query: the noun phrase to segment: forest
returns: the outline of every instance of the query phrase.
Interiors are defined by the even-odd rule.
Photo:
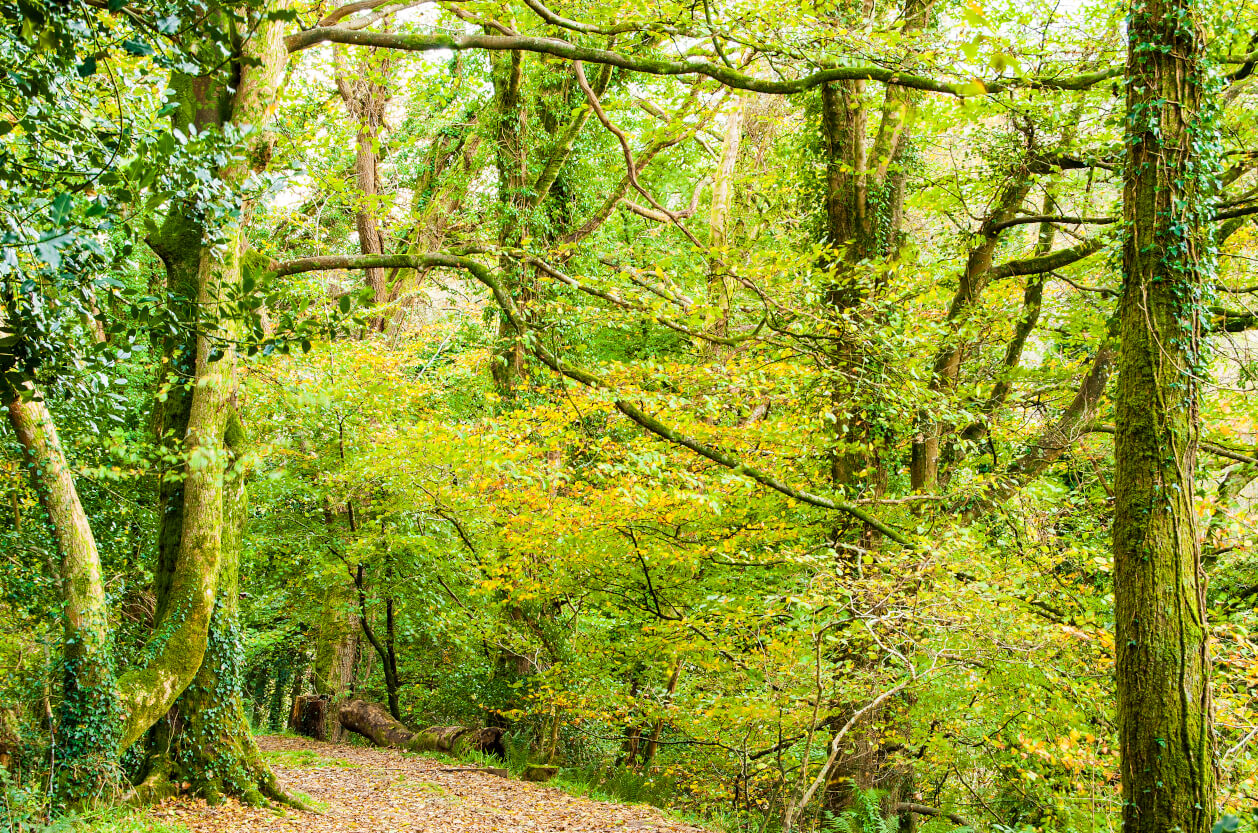
[[[1258,456],[1258,8],[1252,0],[162,0],[0,0],[0,582],[0,828],[13,831],[394,830],[327,826],[340,810],[292,779],[296,761],[345,754],[344,784],[401,761],[510,793],[525,822],[405,821],[408,830],[617,830],[550,826],[521,799],[559,794],[510,781],[537,780],[717,832],[1258,833]],[[203,826],[226,808],[298,827]]]

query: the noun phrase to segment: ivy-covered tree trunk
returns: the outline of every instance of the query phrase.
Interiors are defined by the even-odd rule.
[[[1213,246],[1209,230],[1217,132],[1204,61],[1203,35],[1195,0],[1152,0],[1134,5],[1128,19],[1127,159],[1124,187],[1124,214],[1128,235],[1123,252],[1123,292],[1120,304],[1121,341],[1116,409],[1114,545],[1118,714],[1124,833],[1207,833],[1212,827],[1217,800],[1209,678],[1210,664],[1202,569],[1194,507],[1201,335],[1199,303],[1212,274]]]
[[[105,596],[97,546],[49,410],[32,387],[24,391],[10,390],[6,398],[8,417],[23,452],[23,460],[49,521],[60,559],[58,581],[62,607],[63,645],[63,696],[59,706],[58,729],[60,751],[58,791],[64,799],[77,803],[88,801],[117,784],[119,719],[116,683]]]
[[[244,653],[239,619],[238,578],[247,507],[243,461],[245,435],[243,428],[233,414],[228,424],[225,442],[233,460],[224,486],[220,575],[217,595],[205,656],[195,679],[178,700],[171,718],[172,736],[159,772],[190,784],[192,791],[214,802],[228,794],[250,803],[260,803],[265,796],[287,802],[272,773],[261,758],[250,730],[244,707]]]
[[[878,458],[879,430],[869,416],[868,403],[882,394],[861,390],[859,386],[878,360],[871,361],[859,335],[869,324],[864,302],[899,248],[903,221],[904,165],[916,111],[914,93],[898,86],[886,87],[873,140],[869,142],[865,81],[835,81],[821,86],[821,150],[825,166],[825,243],[832,249],[821,265],[833,271],[826,300],[835,325],[836,344],[831,357],[830,418],[832,422],[831,479],[837,487],[871,486],[876,493],[884,486],[886,461]],[[904,0],[905,34],[920,32],[929,20],[930,6],[922,0]]]
[[[186,347],[175,343],[170,350],[195,355],[195,382],[188,394],[187,406],[166,409],[166,429],[183,438],[184,470],[178,495],[162,495],[180,505],[164,507],[160,540],[171,547],[163,552],[157,576],[158,608],[164,611],[195,660],[187,686],[160,710],[167,718],[151,734],[143,792],[162,794],[174,780],[190,783],[195,791],[213,800],[227,793],[254,802],[265,796],[283,798],[253,743],[242,703],[243,670],[239,639],[237,587],[245,501],[243,461],[244,433],[236,413],[238,378],[234,344],[237,334],[233,310],[225,301],[239,291],[244,240],[243,227],[249,214],[247,203],[234,220],[219,228],[205,231],[194,249],[192,232],[173,227],[162,238],[179,240],[190,248],[164,254],[174,292],[190,278],[190,263],[195,261],[195,341]],[[254,126],[245,158],[257,159],[262,130],[274,102],[286,58],[282,21],[252,20],[253,35],[243,46],[240,77],[228,110],[232,124]],[[204,626],[199,632],[190,628],[181,579],[200,582],[199,600],[207,608]],[[228,189],[240,189],[251,170],[246,161],[234,161],[218,173]]]

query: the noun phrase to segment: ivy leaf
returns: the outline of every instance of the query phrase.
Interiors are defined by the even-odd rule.
[[[137,57],[143,57],[154,54],[153,48],[146,43],[142,41],[128,39],[121,42],[121,47],[128,53]]]

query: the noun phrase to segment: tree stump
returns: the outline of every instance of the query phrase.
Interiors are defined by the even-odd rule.
[[[22,745],[18,727],[18,719],[16,709],[9,707],[1,707],[0,712],[0,766],[11,772],[16,768],[22,749]]]
[[[301,695],[295,698],[290,718],[290,729],[298,734],[326,742],[328,741],[328,728],[329,698],[325,695]]]

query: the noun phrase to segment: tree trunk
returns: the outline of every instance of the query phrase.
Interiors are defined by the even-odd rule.
[[[947,322],[952,325],[949,340],[939,351],[934,362],[931,383],[931,391],[946,392],[954,386],[960,375],[963,356],[963,345],[952,340],[962,319],[978,305],[989,281],[993,258],[1000,241],[997,225],[1014,216],[1022,207],[1032,185],[1030,173],[1025,169],[1015,171],[1002,190],[996,204],[983,223],[979,233],[980,240],[969,252],[966,264],[947,314]],[[941,434],[943,427],[938,420],[923,413],[919,418],[919,430],[913,444],[910,470],[912,491],[933,491],[938,481]]]
[[[174,780],[189,783],[193,792],[217,804],[226,795],[237,796],[247,803],[260,804],[265,797],[287,802],[256,747],[245,715],[242,691],[244,679],[242,634],[239,621],[238,588],[239,565],[246,514],[245,472],[239,468],[244,439],[243,429],[234,417],[228,424],[226,446],[232,452],[233,467],[225,481],[223,505],[220,578],[214,615],[211,621],[206,655],[196,676],[175,705],[177,727],[168,754]]]
[[[355,604],[343,585],[330,589],[324,601],[315,639],[315,654],[312,666],[312,682],[315,693],[326,698],[332,703],[323,740],[340,742],[342,734],[336,715],[336,707],[352,692],[358,648],[358,627],[349,606]]]
[[[183,437],[185,461],[180,512],[164,512],[161,540],[179,543],[158,567],[159,608],[166,612],[172,637],[163,650],[174,655],[162,664],[146,668],[124,692],[131,705],[124,747],[163,714],[168,718],[150,737],[147,774],[139,792],[159,796],[173,783],[186,782],[208,799],[218,800],[226,793],[257,803],[264,796],[285,800],[252,741],[242,702],[243,673],[237,595],[240,550],[245,516],[245,472],[240,468],[245,434],[234,409],[238,382],[234,349],[237,328],[232,310],[222,303],[240,288],[244,230],[250,207],[246,202],[235,220],[216,230],[217,242],[202,239],[191,249],[165,253],[170,278],[185,277],[195,259],[195,342],[171,348],[195,354],[195,379],[186,408],[167,415],[171,433]],[[245,158],[265,165],[264,137],[260,128],[269,117],[287,57],[280,20],[260,20],[243,47],[239,82],[229,104],[232,123],[255,127]],[[247,162],[234,161],[219,172],[219,180],[229,189],[239,189],[251,171]],[[194,235],[173,233],[162,240],[179,239],[191,246]],[[180,81],[195,90],[199,81],[185,78]]]
[[[39,500],[49,517],[60,560],[57,578],[62,604],[64,694],[58,711],[61,775],[56,789],[61,796],[78,804],[117,784],[119,723],[116,709],[117,695],[107,609],[96,542],[75,486],[73,475],[59,440],[50,412],[41,399],[24,400],[22,391],[11,391],[7,399],[8,417],[16,435]],[[32,387],[24,393],[36,394]]]
[[[521,245],[527,215],[525,129],[521,95],[523,80],[523,54],[517,51],[502,53],[492,53],[489,57],[494,94],[494,113],[495,159],[498,172],[498,197],[501,213],[498,232],[499,247],[516,249]],[[500,343],[494,357],[491,371],[500,395],[512,397],[525,371],[525,346],[505,313],[500,311],[498,333]],[[499,260],[499,265],[516,305],[526,316],[531,305],[527,270],[519,263],[504,255]]]
[[[1203,34],[1193,0],[1155,0],[1133,6],[1128,19],[1127,110],[1127,163],[1124,169],[1124,219],[1129,232],[1124,246],[1116,414],[1114,524],[1117,714],[1121,752],[1124,833],[1210,832],[1217,807],[1204,584],[1193,501],[1199,424],[1197,379],[1202,370],[1199,306],[1215,254],[1209,230],[1214,160],[1204,157],[1217,142],[1216,114],[1203,89],[1208,82]]]
[[[458,754],[468,751],[476,751],[502,757],[505,753],[502,741],[504,730],[498,727],[472,728],[456,726],[432,727],[415,733],[392,717],[380,705],[360,700],[352,700],[340,706],[339,719],[342,726],[364,737],[377,746],[403,749],[415,752],[431,752],[435,751]]]
[[[729,213],[733,196],[733,181],[742,138],[745,103],[743,97],[736,95],[734,108],[727,114],[720,164],[713,183],[709,222],[709,244],[715,255],[709,262],[708,285],[708,301],[715,309],[716,322],[713,330],[718,336],[727,337],[730,302],[729,285],[721,261],[727,257]],[[710,349],[719,354],[720,345],[712,345]]]
[[[644,770],[650,767],[658,749],[660,736],[665,721],[662,716],[656,719],[642,757],[642,766]],[[661,704],[661,708],[667,708],[674,696],[679,682],[682,665],[681,657],[675,660],[674,667],[668,682],[665,696]]]
[[[379,209],[376,203],[379,192],[378,151],[381,130],[390,94],[386,81],[392,62],[385,51],[367,50],[352,76],[342,70],[340,47],[334,47],[333,53],[336,65],[336,84],[350,116],[357,121],[355,175],[360,198],[356,207],[356,223],[361,254],[383,254],[385,249],[377,215]],[[379,306],[389,302],[389,293],[383,268],[373,267],[365,270],[366,281],[372,290],[375,305]],[[380,331],[385,330],[386,318],[381,312],[369,320],[370,329]]]
[[[385,679],[386,695],[390,711],[395,720],[400,720],[399,681],[392,632],[392,599],[388,602],[386,642],[382,642],[370,623],[368,613],[364,566],[360,563],[353,574],[359,603],[358,621],[364,635],[380,658]]]

